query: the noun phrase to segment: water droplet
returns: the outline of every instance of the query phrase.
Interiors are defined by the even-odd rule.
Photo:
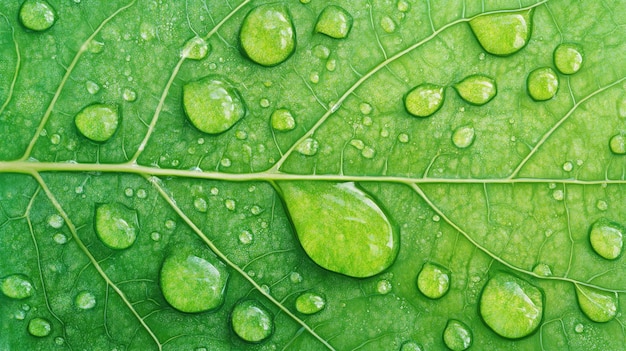
[[[218,195],[219,193],[219,189],[215,187],[212,187],[210,190],[210,194],[214,196]]]
[[[371,126],[373,122],[372,118],[368,116],[364,116],[362,122],[364,126]]]
[[[472,75],[467,77],[460,82],[454,85],[454,87],[463,100],[471,104],[480,106],[485,104],[492,100],[497,94],[497,86],[495,80],[489,77],[482,75]]]
[[[532,9],[518,12],[508,13],[497,13],[479,16],[473,19],[469,22],[471,29],[484,50],[493,55],[504,56],[510,55],[519,51],[527,44],[530,38],[532,30],[532,17],[533,13]]]
[[[624,242],[624,234],[626,230],[621,224],[611,221],[605,218],[601,218],[592,224],[589,233],[589,239],[592,247],[595,252],[602,257],[608,260],[613,260],[618,258],[622,252]]]
[[[352,27],[353,19],[351,15],[343,8],[335,5],[330,5],[325,8],[318,17],[315,29],[316,33],[321,33],[333,38],[340,39],[347,37]]]
[[[382,29],[387,33],[393,33],[396,29],[396,24],[393,20],[393,19],[388,16],[384,16],[381,20],[380,24]]]
[[[130,188],[126,188],[124,192],[125,196],[130,197],[132,197],[134,193],[134,190],[133,189],[129,187]]]
[[[434,263],[426,262],[417,276],[417,286],[421,293],[427,297],[433,299],[438,299],[444,296],[448,292],[450,285],[450,271],[446,268]]]
[[[317,84],[319,81],[319,73],[317,72],[312,72],[309,77],[309,79],[313,84]]]
[[[298,145],[296,149],[300,154],[307,156],[312,156],[316,154],[319,148],[319,144],[318,141],[312,138],[308,138],[304,140],[299,144]]]
[[[367,103],[363,102],[364,103],[360,103],[359,108],[360,112],[365,115],[367,115],[371,113],[373,109],[371,105]]]
[[[602,200],[598,200],[596,204],[596,207],[601,211],[606,211],[608,209],[608,205],[606,201]]]
[[[618,297],[616,293],[576,284],[576,291],[579,305],[583,313],[590,319],[595,322],[607,322],[611,320],[616,316],[618,309]]]
[[[543,316],[543,292],[526,281],[504,272],[498,272],[487,283],[483,289],[479,303],[480,313],[485,323],[495,332],[499,335],[511,339],[516,339],[524,337],[534,332],[539,326]]]
[[[331,271],[354,277],[368,277],[379,273],[391,266],[397,256],[399,245],[398,234],[385,213],[371,196],[351,182],[344,183],[293,181],[295,182],[282,182],[278,184],[302,246],[310,258],[319,265]],[[318,219],[324,217],[324,222]]]
[[[238,90],[220,77],[216,76],[209,76],[199,80],[185,84],[183,88],[183,104],[185,112],[190,122],[199,130],[205,133],[212,134],[219,134],[229,129],[238,121],[245,116],[247,110],[244,102]]]
[[[237,130],[235,133],[235,137],[239,140],[243,140],[247,139],[248,135],[246,131],[242,130]]]
[[[398,136],[398,141],[402,143],[408,143],[409,141],[409,135],[405,133],[400,133]]]
[[[115,133],[120,123],[120,117],[117,105],[110,105],[97,103],[84,107],[75,117],[75,124],[80,134],[92,141],[101,143],[109,140]]]
[[[231,160],[228,158],[224,158],[220,161],[220,165],[223,167],[227,168],[231,166]]]
[[[472,145],[474,141],[475,137],[475,132],[473,127],[469,126],[464,126],[457,128],[454,132],[452,136],[452,141],[455,146],[462,149],[466,148]]]
[[[38,317],[30,320],[28,327],[28,332],[32,335],[36,337],[44,337],[50,334],[52,328],[51,324],[47,319]]]
[[[484,52],[480,52],[478,57],[481,61],[485,60],[486,56]]]
[[[48,225],[52,227],[53,228],[57,229],[61,228],[64,224],[64,220],[60,215],[56,214],[53,214],[49,216],[47,220]]]
[[[392,291],[392,285],[390,281],[386,279],[383,279],[377,282],[376,288],[377,292],[382,295],[386,295]]]
[[[352,139],[349,143],[357,149],[362,151],[365,146],[365,145],[363,141],[359,139]]]
[[[128,88],[125,88],[123,92],[122,97],[125,101],[130,102],[136,101],[137,97],[137,96],[136,92]]]
[[[255,205],[250,208],[250,210],[251,214],[256,215],[257,215],[261,214],[264,210],[260,207],[256,205]]]
[[[272,335],[274,329],[273,318],[272,314],[262,305],[258,301],[252,300],[244,300],[237,303],[234,307],[231,313],[231,325],[233,330],[239,337],[245,341],[253,343],[258,343],[266,339]]]
[[[171,219],[169,219],[165,221],[165,228],[170,229],[168,230],[173,230],[175,229],[177,225],[175,221]]]
[[[569,161],[568,161],[564,163],[562,167],[564,171],[569,172],[571,172],[573,169],[573,163]]]
[[[138,199],[143,199],[147,197],[147,193],[145,189],[138,189],[136,194]]]
[[[303,279],[300,273],[296,272],[292,272],[290,275],[290,281],[295,284],[300,283],[304,280]]]
[[[207,212],[208,206],[207,202],[204,198],[200,197],[194,200],[194,206],[197,211],[202,212]]]
[[[160,284],[163,295],[170,305],[181,312],[192,313],[202,312],[216,309],[222,305],[229,276],[226,266],[215,257],[208,254],[198,255],[192,252],[183,252],[188,250],[179,250],[165,258],[160,273]]]
[[[362,156],[368,159],[370,159],[374,158],[375,154],[375,150],[372,148],[368,146],[365,146],[361,152],[361,154]]]
[[[309,2],[312,0],[300,0],[300,3],[305,4],[311,3]]]
[[[111,249],[125,249],[131,246],[135,241],[139,231],[138,224],[137,211],[129,208],[122,204],[116,202],[114,203],[108,203],[97,205],[95,213],[95,229],[96,233],[102,242]]]
[[[62,245],[68,242],[67,238],[64,234],[60,233],[58,233],[53,236],[53,239],[57,244]]]
[[[316,45],[312,50],[312,54],[316,57],[320,59],[328,59],[330,55],[330,50],[329,48],[325,46],[320,44],[321,45]]]
[[[231,199],[228,199],[224,201],[225,206],[228,210],[233,211],[236,209],[236,203],[235,201]]]
[[[0,289],[4,295],[10,298],[17,299],[24,299],[30,297],[34,294],[34,288],[30,279],[26,276],[22,274],[13,274],[0,279]]]
[[[55,133],[56,134],[52,134],[50,138],[50,142],[54,145],[58,145],[59,144],[61,140],[61,136],[60,135]]]
[[[289,131],[294,129],[296,124],[293,116],[289,110],[285,109],[277,109],[272,113],[271,118],[271,124],[273,129],[279,131]]]
[[[609,142],[609,146],[612,153],[619,155],[625,155],[626,153],[626,135],[624,134],[617,134],[612,137]]]
[[[536,101],[544,101],[553,98],[557,93],[559,85],[559,80],[557,75],[551,67],[542,67],[534,70],[530,73],[527,79],[527,87],[529,95]]]
[[[573,74],[579,71],[582,65],[583,61],[583,56],[582,51],[578,45],[567,43],[563,43],[558,46],[555,50],[553,55],[554,59],[554,63],[558,71],[564,74]]]
[[[188,40],[185,44],[180,55],[184,58],[195,60],[201,60],[205,58],[208,54],[211,48],[209,44],[202,38],[196,36]]]
[[[543,277],[547,277],[552,276],[552,272],[550,266],[544,263],[538,263],[533,269],[533,273]]]
[[[404,96],[404,105],[406,109],[411,115],[419,117],[427,117],[433,114],[439,110],[443,104],[445,96],[443,86],[426,83],[414,88]]]
[[[326,302],[325,298],[321,295],[316,293],[311,292],[307,292],[300,295],[296,298],[295,304],[296,310],[300,313],[310,315],[318,312],[325,308]]]
[[[575,329],[574,327],[575,332],[579,334],[583,332],[584,330],[584,325],[580,323],[578,323],[577,325],[576,323]]]
[[[56,337],[54,340],[55,344],[61,346],[65,343],[65,339],[61,337]],[[77,1],[79,2],[81,0]],[[76,3],[76,0],[75,1]]]
[[[246,15],[239,33],[239,38],[241,47],[245,55],[253,61],[264,66],[272,66],[280,64],[289,58],[295,50],[296,46],[296,34],[290,13],[284,6],[276,4],[260,5],[253,9]]]
[[[33,31],[44,31],[52,27],[56,21],[57,17],[56,12],[49,3],[43,0],[26,0],[20,8],[19,15],[19,19],[22,25],[26,28]]]
[[[85,84],[87,91],[92,95],[94,95],[100,91],[100,86],[96,83],[92,81],[88,80]]]
[[[140,37],[145,41],[149,41],[155,38],[156,36],[156,30],[155,26],[150,23],[145,22],[141,22],[139,30],[140,30]]]
[[[564,199],[564,194],[563,190],[558,189],[553,191],[552,195],[554,199],[554,200],[561,201]]]
[[[335,71],[336,67],[337,64],[335,59],[329,59],[326,63],[326,69],[329,71]]]
[[[161,238],[161,234],[158,232],[152,232],[150,235],[151,239],[154,241],[159,241]]]
[[[399,0],[397,4],[397,9],[401,12],[408,12],[410,9],[410,3],[405,0]]]
[[[433,214],[432,220],[435,222],[439,222],[441,218],[440,217],[440,216],[435,214],[434,216]]]
[[[251,244],[253,240],[253,234],[246,230],[243,230],[239,235],[239,240],[242,244],[247,245]]]
[[[454,351],[462,351],[467,349],[471,346],[472,342],[472,335],[471,331],[467,325],[462,322],[457,320],[452,319],[448,321],[443,333],[443,338],[444,342],[448,348]]]
[[[270,106],[270,101],[268,99],[264,98],[263,98],[259,101],[259,105],[264,108],[266,108]]]
[[[104,49],[105,44],[101,42],[95,40],[91,40],[88,44],[88,51],[95,54],[102,52]]]
[[[96,299],[94,295],[90,292],[88,291],[80,291],[76,296],[74,302],[76,307],[80,308],[78,309],[86,310],[94,308],[96,304]]]

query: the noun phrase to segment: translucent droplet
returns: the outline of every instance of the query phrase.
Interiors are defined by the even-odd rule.
[[[554,59],[554,63],[558,71],[564,74],[573,74],[579,71],[582,65],[583,61],[583,56],[582,51],[579,46],[574,44],[568,43],[561,43],[555,50],[553,55]]]
[[[218,195],[219,193],[219,189],[215,187],[212,187],[210,190],[210,194],[214,196]]]
[[[375,150],[372,148],[368,146],[365,146],[361,152],[361,154],[362,156],[368,159],[370,159],[374,158],[375,154]]]
[[[242,130],[237,130],[235,133],[235,137],[239,140],[243,140],[247,139],[248,135],[246,131]]]
[[[17,299],[24,299],[30,297],[34,295],[34,288],[30,279],[26,276],[22,274],[13,274],[0,279],[0,289],[4,295],[10,298]]]
[[[551,67],[543,67],[534,70],[530,73],[527,79],[527,86],[528,92],[532,99],[536,101],[543,101],[551,99],[556,95],[559,85],[559,80],[557,75]]]
[[[50,142],[54,145],[58,145],[59,144],[61,140],[61,136],[60,135],[55,133],[56,134],[52,134],[50,138]]]
[[[47,319],[38,317],[30,320],[28,327],[28,331],[32,336],[39,337],[43,337],[47,336],[51,333],[52,327],[51,323]]]
[[[356,149],[361,150],[365,147],[365,145],[363,141],[359,139],[353,139],[350,141],[350,145],[354,146]]]
[[[56,21],[57,17],[56,12],[48,2],[43,0],[26,0],[19,9],[19,19],[22,25],[26,28],[33,31],[44,31],[52,27]]]
[[[497,94],[497,86],[495,81],[493,78],[486,76],[476,74],[478,75],[472,75],[467,77],[460,82],[454,85],[454,87],[463,100],[471,104],[480,106],[485,104],[492,100]]]
[[[85,84],[87,91],[92,95],[94,95],[100,91],[100,86],[96,83],[92,81],[88,80]]]
[[[552,194],[553,198],[558,201],[562,201],[564,198],[564,194],[563,190],[557,189],[558,190],[554,190]]]
[[[475,137],[475,132],[473,127],[469,126],[464,126],[457,128],[454,132],[452,136],[452,141],[455,146],[462,149],[466,148],[472,145],[474,141]]]
[[[279,131],[289,131],[294,129],[296,125],[295,120],[293,116],[289,110],[285,109],[277,109],[272,113],[271,118],[271,124],[273,129]]]
[[[304,140],[297,146],[296,151],[297,151],[301,154],[307,156],[312,156],[316,154],[319,148],[319,144],[318,141],[312,138],[308,138]]]
[[[402,143],[408,143],[409,141],[409,135],[405,133],[400,133],[398,136],[398,141]]]
[[[472,342],[472,335],[471,331],[467,325],[462,322],[457,320],[452,319],[448,321],[448,322],[444,330],[443,335],[443,339],[446,346],[450,349],[454,351],[462,351],[467,349],[471,346]]]
[[[186,115],[191,123],[199,130],[205,133],[212,134],[219,134],[229,129],[238,121],[245,116],[247,109],[239,91],[221,77],[213,76],[209,76],[199,80],[185,84],[183,87],[183,105]]]
[[[516,339],[524,337],[536,331],[540,324],[543,317],[543,303],[544,299],[543,292],[526,281],[507,273],[499,272],[489,279],[482,292],[479,304],[479,310],[483,320],[491,329],[499,335],[511,339]]]
[[[326,69],[329,71],[335,71],[337,64],[336,60],[334,59],[329,59],[326,63]]]
[[[300,283],[304,280],[303,279],[300,273],[296,272],[292,272],[289,277],[291,282],[295,284]]]
[[[146,22],[142,22],[140,25],[140,37],[145,41],[149,41],[155,38],[156,36],[156,30],[155,26],[151,24]]]
[[[420,292],[425,296],[432,299],[438,299],[444,296],[448,292],[450,285],[450,271],[444,267],[434,263],[426,262],[417,276],[417,286]]]
[[[608,203],[606,201],[602,200],[598,200],[596,204],[596,207],[601,211],[606,211],[608,208]]]
[[[381,279],[383,280],[378,281],[376,288],[377,292],[382,295],[384,295],[390,293],[392,290],[392,285],[390,281],[386,279]]]
[[[61,245],[67,243],[67,238],[64,234],[60,233],[58,233],[53,236],[53,240],[58,244]]]
[[[159,241],[161,238],[161,234],[158,232],[152,232],[150,235],[151,239],[154,241]]]
[[[220,161],[220,165],[223,167],[227,168],[231,166],[232,164],[231,160],[228,158],[224,158]]]
[[[569,172],[571,172],[573,169],[573,163],[569,161],[568,161],[564,163],[562,167],[564,171]]]
[[[169,219],[165,221],[165,228],[170,230],[174,230],[175,229],[177,225],[175,221],[171,219]]]
[[[259,215],[260,214],[264,211],[260,206],[255,205],[250,208],[250,210],[251,214],[255,215]]]
[[[135,242],[139,229],[137,210],[131,209],[120,203],[108,203],[97,205],[95,213],[95,231],[100,240],[107,246],[113,249],[125,249],[129,247]]]
[[[129,187],[130,188],[126,188],[124,192],[125,196],[130,197],[132,197],[134,195],[134,191],[133,189]]]
[[[439,215],[433,215],[432,220],[435,222],[439,222],[441,218]]]
[[[325,308],[326,302],[325,298],[321,295],[316,293],[311,292],[307,292],[300,295],[296,298],[295,304],[296,310],[300,313],[310,315],[318,312]]]
[[[469,22],[471,29],[484,50],[493,55],[504,56],[510,55],[519,51],[527,44],[530,38],[532,30],[532,17],[533,13],[532,9],[511,13],[496,13],[478,16]]]
[[[309,79],[312,83],[317,84],[319,81],[320,77],[318,72],[311,72]]]
[[[533,269],[533,273],[543,277],[547,277],[552,276],[552,272],[550,266],[544,263],[538,263]]]
[[[197,211],[202,212],[207,212],[208,206],[207,202],[204,198],[200,197],[194,200],[194,206]]]
[[[224,201],[225,206],[228,210],[233,211],[236,209],[236,203],[235,201],[231,199],[228,199]]]
[[[584,329],[584,325],[580,323],[578,323],[574,328],[575,332],[579,334],[582,333],[583,333]]]
[[[264,98],[263,98],[259,101],[259,105],[264,108],[266,108],[270,106],[270,101],[268,99]]]
[[[590,319],[595,322],[603,323],[614,319],[617,314],[618,308],[618,297],[616,293],[576,284],[576,291],[579,305],[583,313]]]
[[[609,145],[611,152],[617,155],[625,155],[626,153],[626,135],[624,134],[617,134],[610,138]]]
[[[274,329],[273,316],[265,307],[255,300],[244,300],[237,303],[232,310],[230,319],[232,329],[242,340],[249,342],[258,343],[270,337],[273,333]]]
[[[325,46],[320,44],[321,45],[316,45],[312,50],[313,55],[321,59],[328,59],[330,55],[330,50],[329,48]]]
[[[367,103],[364,102],[359,105],[359,109],[362,114],[367,115],[371,113],[373,109],[371,105]]]
[[[296,46],[296,33],[291,16],[286,7],[280,4],[265,4],[257,7],[251,10],[244,19],[239,34],[239,39],[241,47],[246,56],[256,63],[265,66],[272,66],[280,64],[289,58],[295,50]]]
[[[404,0],[399,0],[397,4],[397,9],[401,12],[408,12],[410,9],[410,4],[408,1]]]
[[[96,304],[96,299],[94,295],[90,292],[88,291],[80,291],[76,296],[74,302],[76,307],[83,310],[88,310],[94,308]]]
[[[61,346],[65,343],[65,339],[61,337],[56,337],[54,340],[55,344],[59,346]]]
[[[252,243],[253,239],[253,235],[249,231],[245,230],[239,234],[239,240],[242,244],[247,245]]]
[[[340,39],[347,37],[352,27],[353,19],[351,15],[343,8],[335,5],[330,5],[323,9],[317,20],[315,30],[317,33],[321,33],[333,38]]]
[[[419,117],[427,117],[433,114],[439,110],[443,104],[445,96],[443,87],[438,85],[430,84],[426,83],[415,87],[404,96],[404,105],[406,109],[411,115]]]
[[[188,40],[185,44],[181,52],[181,56],[188,59],[197,60],[201,60],[205,58],[208,54],[211,48],[209,44],[202,38],[196,36]]]
[[[194,313],[214,310],[220,307],[224,300],[226,287],[229,275],[225,265],[215,257],[206,255],[202,256],[189,252],[178,251],[164,259],[160,272],[160,286],[164,297],[170,305],[181,312]]]
[[[393,19],[388,16],[384,16],[381,20],[380,24],[382,29],[387,33],[393,33],[396,29],[396,24]]]
[[[57,229],[61,228],[64,224],[64,220],[60,215],[56,214],[53,214],[49,216],[47,220],[49,226],[50,226],[53,228]]]
[[[136,101],[137,97],[137,96],[136,92],[128,88],[125,88],[123,92],[122,97],[125,101],[130,102]]]
[[[602,257],[608,260],[614,260],[621,256],[624,244],[624,234],[626,233],[626,229],[621,224],[611,221],[606,218],[600,218],[590,226],[589,239],[592,247],[595,252]]]
[[[120,117],[117,105],[109,105],[96,103],[85,107],[76,115],[74,121],[77,129],[81,135],[92,141],[100,143],[108,141],[116,132],[120,123]]]
[[[147,193],[145,189],[140,189],[142,188],[138,189],[136,194],[137,198],[142,199],[146,198],[147,197]]]

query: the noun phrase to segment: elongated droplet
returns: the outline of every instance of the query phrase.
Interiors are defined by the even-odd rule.
[[[438,85],[425,83],[414,88],[405,95],[404,100],[404,104],[406,109],[411,115],[419,117],[427,117],[433,114],[440,109],[443,104],[445,96],[444,95],[444,88]]]
[[[323,310],[326,304],[326,301],[324,297],[318,294],[309,292],[299,295],[296,299],[295,305],[297,311],[303,314],[313,314]]]
[[[595,322],[607,322],[611,320],[616,316],[618,309],[618,297],[616,293],[597,289],[576,284],[576,291],[579,305],[584,314],[590,319]]]
[[[340,39],[347,37],[352,27],[353,19],[351,15],[343,8],[335,5],[332,5],[325,7],[319,16],[315,27],[315,31],[326,35],[333,38]]]
[[[10,298],[17,299],[24,299],[29,297],[34,294],[34,288],[31,281],[27,276],[20,274],[14,274],[5,277],[0,280],[0,289],[4,295]]]
[[[452,136],[452,141],[455,146],[462,149],[466,148],[472,145],[474,141],[475,137],[475,132],[473,127],[469,126],[464,126],[457,128],[454,132]]]
[[[624,134],[617,134],[612,137],[611,138],[609,142],[609,147],[611,151],[611,152],[617,155],[625,155],[626,153],[626,135]]]
[[[296,125],[295,120],[293,116],[289,110],[285,109],[277,109],[272,113],[271,118],[271,124],[273,129],[279,131],[284,132],[289,131],[294,129]]]
[[[543,292],[529,283],[508,273],[499,272],[490,279],[483,289],[479,303],[480,313],[485,323],[495,332],[504,338],[515,339],[524,337],[536,331],[540,324],[543,317]]]
[[[443,337],[444,342],[448,348],[454,351],[462,351],[467,349],[471,346],[472,342],[472,333],[468,326],[464,323],[457,320],[452,319],[448,321],[448,322],[444,330]]]
[[[96,304],[96,299],[94,295],[90,292],[88,291],[80,291],[76,296],[74,302],[76,307],[83,310],[88,310],[94,308]]]
[[[113,249],[125,249],[129,247],[135,242],[139,229],[137,214],[135,210],[131,209],[120,203],[115,203],[98,204],[95,213],[95,229],[96,233],[102,242],[107,246]]]
[[[510,55],[519,51],[527,44],[530,38],[532,30],[532,21],[533,9],[518,12],[506,13],[497,13],[479,16],[473,19],[469,22],[471,29],[484,50],[493,55],[504,56]]]
[[[434,263],[426,262],[418,275],[417,282],[418,290],[427,297],[433,299],[438,299],[445,295],[448,291],[450,286],[450,271],[444,267]]]
[[[53,26],[57,19],[56,12],[48,2],[43,0],[26,0],[22,5],[19,12],[19,20],[25,28],[35,31],[45,31]]]
[[[47,336],[51,333],[52,327],[51,323],[47,319],[38,317],[30,320],[28,327],[28,332],[33,336],[39,337],[43,337]]]
[[[82,109],[75,117],[75,124],[80,134],[92,141],[99,143],[107,142],[115,133],[120,123],[120,114],[116,105],[98,104],[92,104]]]
[[[467,77],[460,82],[454,85],[454,87],[463,100],[475,105],[484,105],[493,99],[497,93],[497,86],[495,80],[489,77],[481,75],[472,75]]]
[[[225,291],[229,275],[225,265],[215,257],[208,254],[201,256],[191,252],[184,252],[180,250],[165,258],[160,273],[160,282],[161,290],[167,302],[173,307],[181,312],[194,313],[214,310],[220,307],[224,300]]]
[[[188,40],[185,44],[181,53],[182,57],[194,60],[201,60],[207,56],[211,48],[209,44],[202,38],[196,36]]]
[[[563,43],[558,46],[555,50],[553,55],[554,57],[554,63],[558,71],[564,74],[573,74],[579,71],[582,66],[583,62],[583,56],[582,51],[578,45],[567,43]]]
[[[234,332],[242,339],[247,342],[256,343],[262,342],[272,335],[274,329],[273,316],[269,311],[256,300],[245,300],[237,303],[233,309],[231,315],[231,325]]]
[[[538,263],[533,269],[533,273],[543,277],[547,277],[552,276],[552,272],[550,266],[544,263]]]
[[[298,237],[303,248],[310,258],[320,266],[331,271],[354,277],[368,277],[380,273],[391,265],[397,256],[399,244],[398,234],[387,215],[370,195],[366,193],[351,182],[345,183],[297,181],[293,182],[282,182],[278,184]]]
[[[190,122],[199,130],[205,133],[212,134],[219,134],[229,129],[238,121],[245,116],[247,110],[244,102],[238,90],[220,77],[214,76],[209,76],[199,80],[185,84],[183,88],[183,104],[185,112]]]
[[[549,67],[543,67],[534,70],[530,73],[527,79],[527,86],[528,92],[532,99],[539,101],[549,100],[555,96],[558,90],[559,82],[557,74]]]
[[[593,223],[589,232],[589,239],[592,247],[595,252],[602,257],[609,260],[614,260],[621,256],[624,244],[624,234],[626,233],[626,229],[620,224],[609,220],[605,218],[601,218]]]
[[[277,65],[285,61],[292,55],[296,48],[296,34],[290,13],[284,6],[277,4],[269,4],[267,5],[262,5],[251,10],[244,19],[242,25],[239,35],[240,45],[245,55],[253,61],[264,66],[272,66]]]

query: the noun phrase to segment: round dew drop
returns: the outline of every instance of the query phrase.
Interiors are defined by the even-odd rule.
[[[609,147],[611,151],[611,152],[617,155],[626,155],[626,135],[624,134],[619,134],[612,136],[609,142]]]
[[[192,253],[178,252],[166,257],[163,263],[160,274],[160,282],[161,290],[167,302],[173,307],[181,312],[194,313],[214,310],[220,307],[224,300],[225,291],[229,275],[224,264],[219,261],[214,257],[206,258]]]
[[[53,26],[57,19],[55,11],[49,3],[43,0],[26,0],[22,5],[19,12],[19,20],[25,28],[35,31],[45,31]]]
[[[209,76],[199,80],[185,84],[183,88],[183,106],[186,114],[192,125],[202,132],[209,134],[219,134],[229,129],[242,118],[245,116],[247,110],[244,102],[238,90],[220,77],[214,76]]]
[[[583,60],[583,56],[582,51],[579,46],[575,45],[576,44],[563,43],[556,48],[554,52],[554,63],[558,71],[564,74],[573,74],[579,71],[582,66]]]
[[[274,130],[283,132],[290,131],[294,129],[296,125],[295,119],[289,110],[285,109],[277,109],[272,113],[271,118],[271,125]]]
[[[188,59],[197,60],[201,60],[205,58],[208,54],[211,48],[209,44],[202,38],[196,36],[188,40],[185,44],[181,53],[181,56]]]
[[[83,310],[88,310],[94,308],[96,304],[96,299],[94,295],[90,292],[88,291],[80,291],[76,296],[74,302],[76,307]]]
[[[120,250],[128,248],[135,242],[139,229],[137,210],[131,209],[120,203],[109,203],[101,204],[96,207],[94,223],[96,233],[99,238],[107,247]]]
[[[352,27],[353,19],[351,15],[344,8],[334,5],[330,5],[323,9],[317,20],[315,31],[318,33],[324,34],[332,38],[338,39],[342,39],[347,37]]]
[[[617,314],[618,308],[618,297],[616,293],[607,291],[600,290],[590,287],[580,285],[576,284],[576,291],[579,305],[583,313],[590,319],[595,322],[603,323],[614,319]]]
[[[450,285],[450,271],[446,268],[437,264],[426,262],[417,276],[417,286],[420,292],[425,296],[432,299],[438,299],[444,296],[448,292]]]
[[[418,117],[427,117],[433,114],[439,110],[443,104],[444,100],[444,88],[438,85],[426,83],[415,87],[404,96],[404,105],[407,111],[412,115]]]
[[[325,308],[326,302],[325,298],[321,295],[311,292],[307,292],[300,295],[296,298],[295,304],[296,310],[300,313],[310,315],[318,312]]]
[[[492,100],[497,94],[497,86],[495,80],[489,77],[482,75],[472,75],[467,77],[460,82],[454,85],[454,87],[463,100],[471,104],[480,106],[485,104]]]
[[[534,70],[530,73],[527,79],[527,90],[532,99],[536,101],[543,101],[548,100],[554,97],[558,91],[559,83],[558,76],[551,67],[543,67]]]
[[[44,318],[37,317],[29,321],[28,327],[28,331],[32,336],[39,337],[43,337],[47,336],[51,333],[52,327],[50,321]]]
[[[82,109],[75,117],[74,121],[79,133],[88,139],[94,142],[101,143],[108,141],[115,133],[120,123],[120,114],[116,105],[98,104],[92,104]]]
[[[34,292],[34,288],[29,278],[24,275],[20,274],[13,274],[0,279],[0,289],[4,295],[10,298],[17,299],[24,299],[33,296]]]
[[[296,151],[305,156],[314,156],[317,152],[319,148],[319,144],[317,140],[310,138],[308,138],[304,140],[297,146]]]
[[[462,322],[457,320],[452,319],[448,321],[448,322],[444,330],[443,335],[443,339],[446,346],[450,349],[454,351],[462,351],[467,349],[471,346],[472,342],[472,333],[468,326]]]
[[[591,246],[596,253],[607,260],[614,260],[621,256],[624,244],[624,235],[626,232],[626,228],[619,224],[620,223],[613,222],[605,218],[601,218],[593,223],[589,232],[589,238]]]
[[[270,312],[266,309],[258,302],[254,300],[245,300],[237,303],[231,313],[231,326],[233,330],[242,340],[253,343],[258,343],[264,341],[272,335],[274,329],[273,318]]]
[[[532,30],[532,17],[533,13],[532,9],[523,11],[510,13],[497,13],[479,16],[473,19],[469,22],[471,29],[484,50],[493,55],[504,56],[510,55],[519,51],[527,44],[530,38]]]
[[[243,21],[239,35],[239,39],[242,51],[250,60],[263,66],[275,66],[287,60],[293,53],[296,47],[296,34],[292,19],[290,14],[284,6],[275,4],[270,4],[266,5],[262,5],[253,9],[248,13]]]
[[[466,148],[472,145],[474,141],[475,137],[475,131],[473,127],[469,126],[464,126],[457,128],[454,132],[452,136],[452,141],[455,146],[462,149]]]

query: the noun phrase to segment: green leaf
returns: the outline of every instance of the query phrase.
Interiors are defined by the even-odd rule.
[[[294,1],[279,3],[264,1],[32,0],[1,2],[0,7],[0,350],[384,350],[469,348],[477,350],[622,350],[625,342],[626,255],[621,254],[626,215],[626,163],[623,138],[626,133],[626,3],[564,0],[480,1]],[[319,254],[355,266],[363,252],[353,239],[393,227],[394,247],[381,269],[353,275],[320,263]],[[427,105],[429,97],[406,101],[415,87],[437,87],[438,99],[415,118],[410,106]],[[534,317],[517,311],[515,323],[532,322],[519,334],[499,296],[511,297]],[[542,81],[528,78],[537,69],[548,69],[559,88],[542,95]],[[526,24],[521,43],[506,21],[518,13]],[[476,84],[459,89],[466,77],[490,78],[487,94]],[[81,114],[89,106],[109,106],[106,116]],[[229,83],[188,90],[206,79]],[[613,229],[598,236],[594,223],[609,224]],[[510,41],[502,49],[487,41],[499,37]],[[46,11],[23,13],[23,2]],[[330,196],[337,189],[353,189],[352,195]],[[279,27],[262,29],[266,15]],[[300,230],[317,252],[306,251]]]

